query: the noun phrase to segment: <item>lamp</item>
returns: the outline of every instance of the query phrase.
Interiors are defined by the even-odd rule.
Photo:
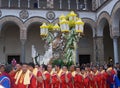
[[[69,21],[76,21],[76,18],[77,14],[75,14],[72,10],[69,15],[68,13]]]
[[[47,27],[46,23],[43,23],[41,27],[40,25],[40,35],[44,37],[46,37],[48,34],[48,25]]]
[[[78,21],[75,22],[75,32],[78,33],[83,33],[83,29],[84,23],[79,17]]]
[[[69,25],[67,20],[66,19],[62,19],[60,23],[61,32],[64,33],[68,33],[69,31]]]
[[[53,30],[58,31],[60,30],[60,28],[58,24],[57,23],[53,26]]]

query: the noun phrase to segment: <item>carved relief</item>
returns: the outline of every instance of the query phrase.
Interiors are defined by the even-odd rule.
[[[46,15],[47,19],[52,20],[55,18],[55,13],[53,11],[49,11],[49,13],[48,11]]]
[[[29,14],[27,10],[22,10],[21,12],[20,10],[19,17],[22,19],[27,19],[29,16]]]

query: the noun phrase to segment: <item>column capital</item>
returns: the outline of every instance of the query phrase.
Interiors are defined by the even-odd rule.
[[[115,38],[120,36],[120,34],[119,27],[114,27],[113,26],[112,31],[111,37],[114,38],[115,36]]]
[[[116,35],[112,35],[111,38],[113,39],[118,38],[120,37]]]
[[[111,35],[112,39],[116,39],[120,37],[118,36],[112,36]]]

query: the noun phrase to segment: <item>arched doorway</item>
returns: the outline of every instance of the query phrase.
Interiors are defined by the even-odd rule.
[[[114,59],[113,48],[113,41],[110,35],[109,23],[108,22],[106,19],[104,19],[105,23],[104,22],[103,33],[103,38],[104,50],[104,54],[105,62],[109,63],[112,62],[112,64]]]
[[[44,45],[45,43],[42,39],[40,35],[40,26],[42,23],[35,22],[31,24],[30,24],[27,30],[27,35],[26,48],[26,61],[28,62],[32,61],[32,46],[34,46],[36,50],[38,53],[38,54],[43,55],[45,51]]]
[[[1,50],[0,54],[2,62],[1,60],[1,62],[5,63],[9,63],[10,64],[12,60],[12,59],[16,59],[17,62],[20,62],[21,46],[20,39],[20,30],[18,26],[18,24],[17,26],[14,22],[8,21],[10,22],[6,22],[2,25],[1,36],[1,45],[0,43]]]
[[[93,61],[93,34],[91,26],[89,24],[85,23],[84,28],[84,36],[79,40],[78,44],[78,48],[79,62],[80,64],[84,64],[89,63]]]
[[[119,18],[120,12],[120,2],[118,1],[114,7],[112,11],[111,20],[112,18],[111,22],[112,20],[112,32],[114,47],[114,61],[115,63],[120,62],[120,45],[119,47],[120,41],[120,16]]]

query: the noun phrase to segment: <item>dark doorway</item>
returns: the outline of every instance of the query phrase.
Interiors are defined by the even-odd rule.
[[[88,63],[90,63],[90,55],[79,55],[79,63],[80,65]]]
[[[20,55],[8,55],[7,60],[9,65],[10,63],[11,65],[11,62],[14,58],[18,64],[19,61],[20,63]]]

